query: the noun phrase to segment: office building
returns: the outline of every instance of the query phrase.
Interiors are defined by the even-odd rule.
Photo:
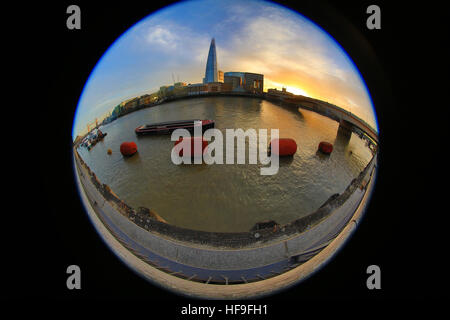
[[[224,83],[230,83],[232,88],[232,92],[246,92],[251,93],[262,94],[264,85],[264,76],[261,74],[252,73],[244,72],[226,72],[224,75]]]
[[[211,42],[206,66],[205,76],[202,83],[218,82],[218,78],[217,59],[215,43],[215,39],[213,38]]]

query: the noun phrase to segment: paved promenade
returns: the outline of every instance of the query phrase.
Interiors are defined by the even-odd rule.
[[[78,180],[81,196],[87,205],[88,214],[102,237],[114,251],[118,255],[132,268],[152,279],[158,279],[157,283],[186,292],[182,287],[201,285],[192,294],[198,296],[210,295],[223,298],[241,296],[246,289],[238,286],[254,286],[259,283],[258,290],[248,295],[262,294],[275,287],[262,285],[268,281],[281,280],[280,276],[285,277],[292,271],[296,270],[306,276],[305,270],[311,268],[310,263],[314,259],[324,262],[323,253],[330,250],[347,237],[353,225],[348,221],[357,220],[357,216],[361,215],[366,201],[361,201],[368,196],[368,191],[373,185],[374,168],[377,160],[372,161],[362,182],[363,187],[355,189],[342,205],[336,208],[319,223],[300,233],[285,235],[281,233],[279,237],[267,242],[245,245],[239,248],[216,247],[181,241],[169,236],[152,232],[142,228],[119,212],[115,204],[105,199],[92,182],[88,172],[74,156],[74,164],[78,174]],[[218,285],[224,287],[235,287],[234,291],[220,293],[211,291],[209,287]],[[280,288],[287,282],[276,282]]]

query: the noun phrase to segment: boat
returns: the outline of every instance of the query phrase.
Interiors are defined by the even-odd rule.
[[[145,125],[140,126],[135,129],[135,133],[138,135],[153,134],[168,134],[177,129],[186,129],[190,131],[193,131],[196,123],[201,121],[202,133],[208,129],[214,128],[214,120],[202,120],[194,119],[192,120],[181,120],[156,123]]]
[[[97,141],[103,140],[103,139],[107,134],[106,132],[104,133],[100,130],[98,130],[97,135]]]
[[[98,128],[97,132],[90,132],[88,136],[84,138],[80,145],[87,148],[89,150],[94,146],[100,141],[104,139],[104,138],[107,134],[106,132],[104,133],[100,130]]]

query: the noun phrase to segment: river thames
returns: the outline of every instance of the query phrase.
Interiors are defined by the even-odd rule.
[[[169,223],[182,227],[198,230],[225,232],[249,231],[258,221],[274,220],[281,225],[304,216],[316,210],[333,194],[342,193],[349,184],[364,168],[373,156],[363,139],[352,133],[350,137],[338,133],[339,124],[335,121],[313,112],[288,106],[281,106],[261,99],[242,97],[205,97],[174,101],[134,112],[118,119],[100,129],[108,135],[89,151],[83,147],[78,148],[79,154],[101,182],[107,184],[124,201],[133,208],[146,207],[153,210]],[[171,150],[174,144],[169,135],[145,136],[137,137],[134,130],[138,126],[151,123],[195,118],[215,120],[215,128],[222,130],[225,141],[225,129],[279,129],[279,138],[293,138],[299,146],[293,158],[280,158],[280,167],[277,175],[260,175],[261,164],[247,164],[176,165],[171,162]],[[139,152],[130,158],[124,158],[119,151],[120,144],[125,141],[135,141]],[[328,157],[316,151],[321,140],[330,142],[335,146],[332,154]],[[112,149],[112,155],[107,154],[108,149]]]

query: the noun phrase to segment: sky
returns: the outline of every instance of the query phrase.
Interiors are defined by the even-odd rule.
[[[122,101],[144,94],[156,92],[160,86],[173,84],[172,74],[176,82],[201,83],[204,76],[210,40],[215,37],[218,69],[225,72],[234,71],[260,73],[264,75],[264,89],[286,87],[287,91],[330,102],[354,113],[377,129],[372,101],[362,78],[352,61],[335,40],[314,23],[296,12],[271,2],[256,0],[193,0],[180,2],[153,13],[132,26],[110,46],[98,62],[86,83],[77,107],[72,134],[73,138],[86,131],[86,125],[96,118],[101,119]]]

